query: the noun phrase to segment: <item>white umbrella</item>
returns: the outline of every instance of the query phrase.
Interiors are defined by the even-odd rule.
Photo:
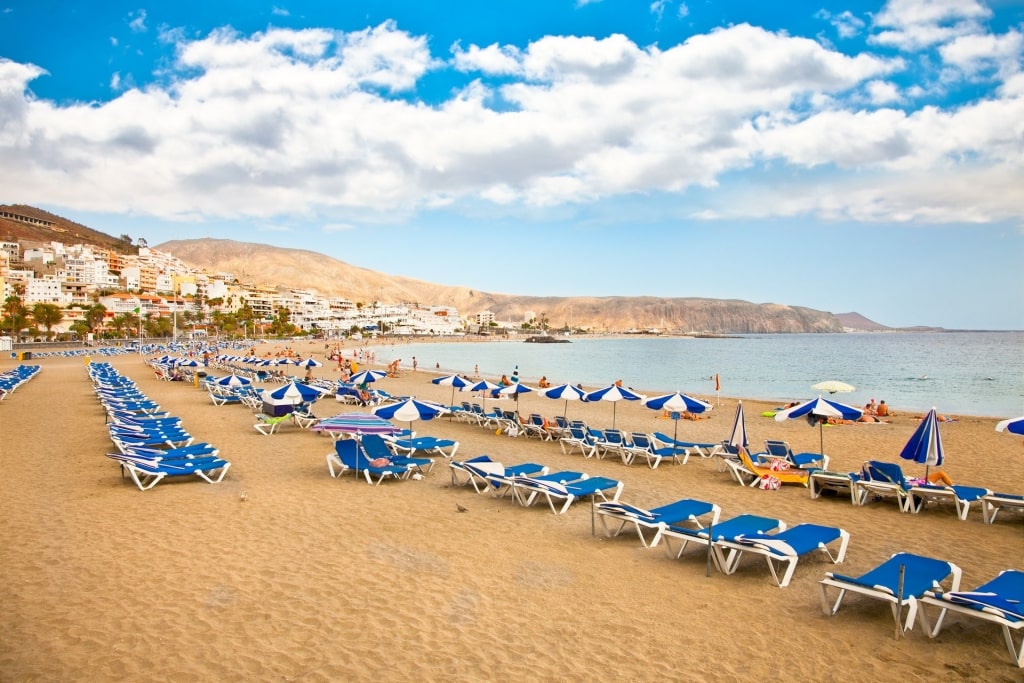
[[[844,382],[836,380],[828,380],[812,385],[811,388],[820,391],[826,392],[830,394],[841,393],[847,393],[856,391],[856,387]]]

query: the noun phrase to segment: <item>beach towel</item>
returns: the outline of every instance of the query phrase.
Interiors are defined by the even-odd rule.
[[[781,486],[781,482],[778,478],[768,474],[764,474],[759,481],[758,487],[763,490],[778,490]]]

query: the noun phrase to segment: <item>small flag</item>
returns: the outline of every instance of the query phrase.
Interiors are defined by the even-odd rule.
[[[715,390],[716,392],[720,391],[720,382],[719,375],[717,372],[715,375]]]
[[[134,313],[139,314],[141,309],[137,307],[138,308],[133,309]]]

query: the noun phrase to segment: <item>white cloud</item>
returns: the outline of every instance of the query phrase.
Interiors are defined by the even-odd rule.
[[[130,29],[134,32],[139,33],[144,32],[148,29],[145,24],[147,16],[146,10],[140,9],[134,12],[129,12],[128,17],[128,24]]]
[[[1003,79],[1021,71],[1021,60],[1024,49],[1024,36],[1016,30],[1012,30],[1002,35],[971,35],[958,37],[949,43],[940,47],[939,52],[944,62],[957,67],[969,75],[974,75],[982,71],[994,71]]]
[[[677,14],[678,18],[684,18],[689,16],[690,10],[687,4],[683,2],[681,2],[678,9]]]
[[[329,223],[322,226],[322,232],[330,234],[341,232],[346,232],[355,229],[355,225],[348,223]]]
[[[992,12],[977,0],[890,0],[881,12],[875,16],[874,25],[882,30],[870,37],[870,42],[906,50],[916,50],[947,42],[957,37],[982,32],[980,21],[989,17]]]
[[[490,74],[505,75],[519,74],[522,70],[520,51],[513,46],[501,46],[494,44],[481,48],[472,44],[468,50],[462,50],[460,45],[454,44],[451,49],[454,56],[454,67],[460,71],[479,71]]]
[[[875,105],[882,105],[901,102],[902,98],[896,85],[890,82],[878,80],[873,80],[866,84],[867,92],[871,103]]]
[[[271,11],[272,14],[276,16],[282,16],[286,17],[290,16],[290,11],[285,8],[274,6]]]
[[[160,35],[178,40],[177,60],[161,85],[127,89],[112,100],[87,106],[59,104],[31,96],[28,85],[45,71],[0,59],[0,186],[20,201],[98,211],[130,211],[168,217],[249,217],[275,227],[274,217],[299,210],[331,232],[379,215],[406,215],[425,207],[489,204],[513,209],[584,204],[632,194],[670,194],[684,204],[696,191],[721,205],[688,207],[701,216],[813,214],[862,220],[999,220],[1020,208],[1024,130],[1024,83],[1016,73],[988,98],[956,109],[858,109],[867,96],[876,107],[902,101],[893,80],[908,64],[866,53],[846,55],[810,40],[745,25],[722,28],[669,47],[640,47],[622,35],[594,37],[545,36],[525,46],[453,46],[449,63],[432,57],[424,36],[409,35],[389,22],[360,32],[272,29],[246,37],[223,29],[193,42],[163,28]],[[480,73],[445,100],[429,106],[413,97],[423,76],[436,68]],[[991,43],[952,41],[944,58],[962,69],[1013,53],[1006,38]],[[799,177],[778,197],[756,185],[742,197],[721,179],[739,175],[771,185],[791,173]],[[496,93],[501,95],[501,109],[489,107]]]

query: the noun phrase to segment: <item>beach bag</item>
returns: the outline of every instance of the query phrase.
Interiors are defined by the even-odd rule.
[[[391,464],[390,459],[383,457],[379,458],[376,458],[369,461],[370,466],[377,468],[385,467]]]
[[[519,434],[519,430],[516,426],[512,425],[507,428],[507,433],[509,437],[517,437]]]
[[[769,468],[772,471],[785,471],[790,470],[791,466],[789,462],[780,458],[773,458]]]
[[[764,474],[760,479],[758,487],[763,490],[778,490],[781,486],[781,482],[778,478],[768,474]]]

